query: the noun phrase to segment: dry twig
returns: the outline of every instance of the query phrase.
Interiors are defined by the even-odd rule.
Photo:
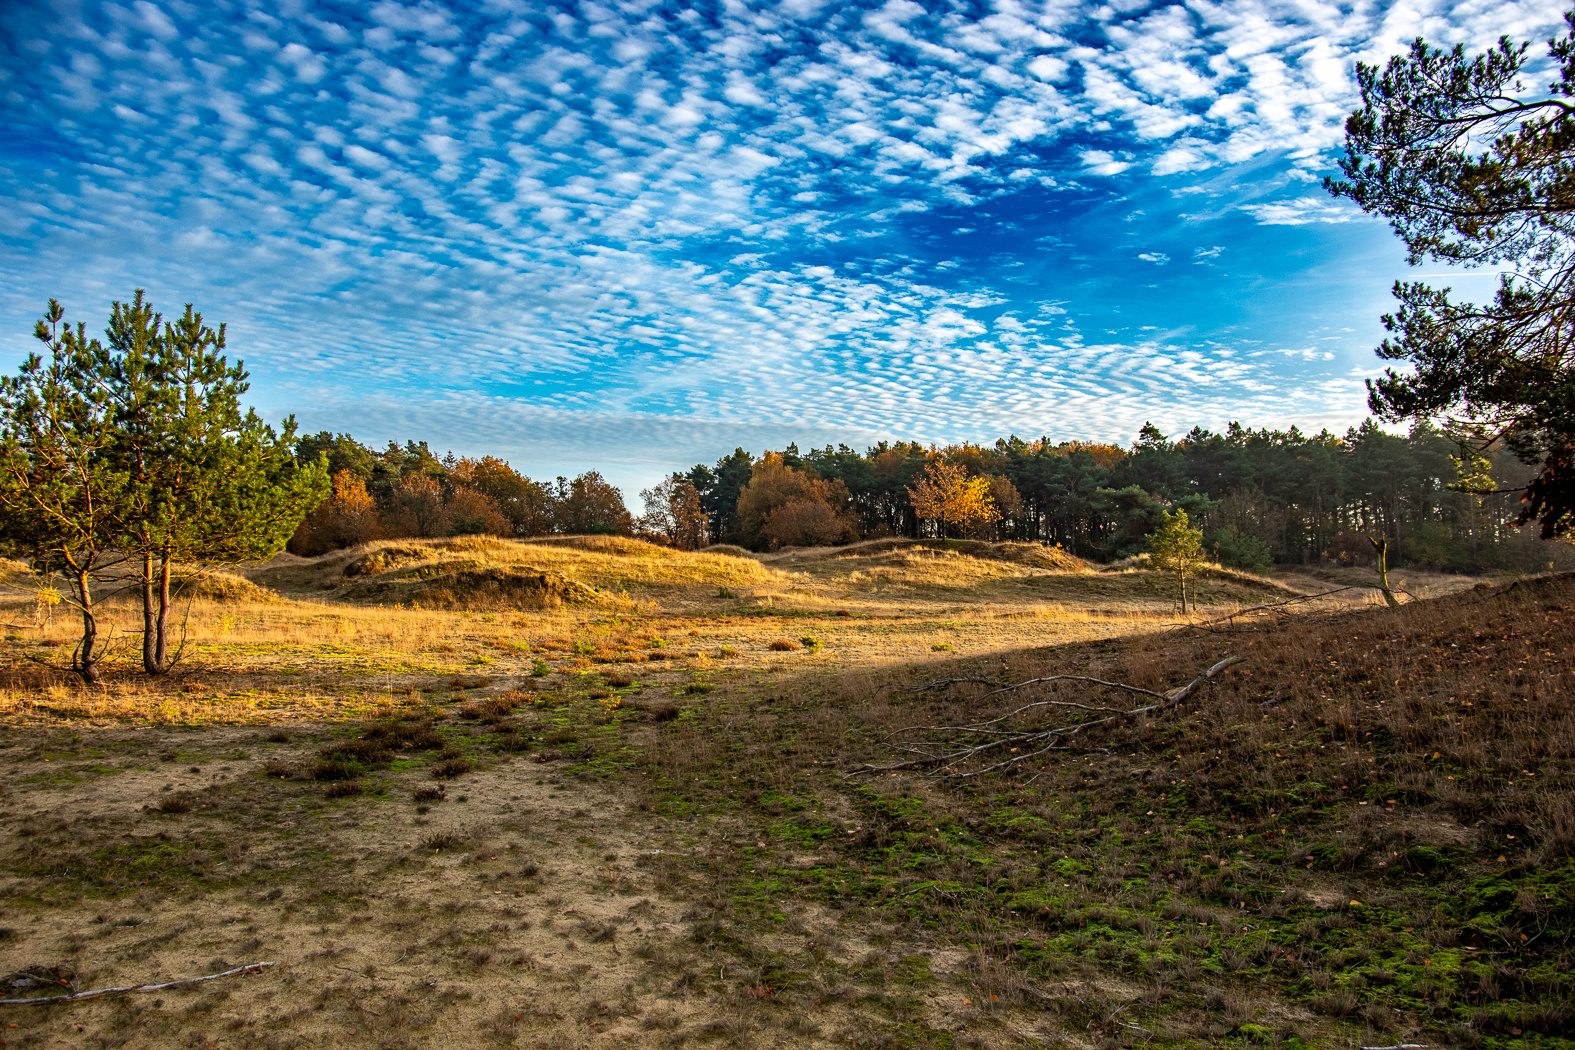
[[[249,964],[219,973],[158,984],[149,984],[91,990],[62,995],[0,1000],[0,1005],[27,1005],[71,1002],[110,995],[165,990],[247,973],[275,966],[274,961]]]
[[[926,684],[919,691],[957,683],[988,684],[996,687],[979,699],[983,699],[1035,685],[1059,682],[1080,682],[1154,698],[1156,702],[1130,709],[1060,700],[1038,700],[993,718],[960,726],[919,726],[898,730],[892,737],[921,732],[930,738],[896,745],[898,750],[918,757],[884,766],[869,764],[845,774],[850,777],[866,773],[882,773],[908,769],[927,769],[925,776],[971,778],[1013,767],[1056,750],[1070,750],[1065,740],[1101,725],[1172,708],[1182,703],[1216,675],[1246,658],[1235,655],[1219,661],[1185,685],[1164,693],[1123,683],[1079,675],[1052,675],[1006,685],[984,678],[952,678]],[[1103,716],[1069,723],[1013,730],[1005,724],[1029,712],[1069,709]]]

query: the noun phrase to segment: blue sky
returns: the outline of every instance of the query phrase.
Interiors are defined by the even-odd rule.
[[[250,368],[258,408],[373,442],[414,437],[463,454],[498,453],[535,477],[599,469],[632,492],[667,472],[732,450],[896,438],[946,442],[1019,435],[1129,442],[1146,419],[1171,433],[1198,424],[1342,428],[1361,419],[1389,284],[1406,269],[1389,229],[1322,192],[1354,100],[1353,65],[1399,52],[1412,37],[1479,48],[1502,34],[1543,41],[1558,29],[1560,6],[1544,2],[1326,3],[1310,0],[1072,3],[526,3],[94,2],[0,3],[0,363],[11,369],[32,346],[31,325],[51,295],[95,329],[139,285],[168,313],[188,302],[229,325],[230,347]],[[1492,284],[1478,274],[1450,282],[1463,291]]]

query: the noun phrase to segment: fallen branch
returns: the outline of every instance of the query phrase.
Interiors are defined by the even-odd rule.
[[[1245,608],[1225,616],[1206,621],[1173,625],[1176,629],[1197,628],[1206,628],[1215,624],[1224,623],[1253,612],[1287,607],[1324,598],[1353,589],[1377,589],[1376,585],[1361,584],[1344,586],[1332,590],[1311,595],[1300,595],[1279,601],[1261,604]]]
[[[1031,686],[1062,682],[1080,682],[1154,698],[1156,702],[1129,709],[1063,700],[1041,700],[1028,703],[997,717],[960,726],[915,726],[895,731],[893,739],[907,733],[923,733],[931,738],[894,746],[898,750],[918,757],[882,766],[869,764],[846,773],[845,777],[923,768],[925,776],[968,778],[1006,769],[1056,750],[1071,750],[1066,741],[1078,734],[1115,721],[1149,714],[1178,706],[1225,669],[1246,659],[1233,655],[1217,662],[1185,685],[1164,693],[1123,683],[1081,675],[1052,675],[1003,686],[989,679],[971,678],[948,679],[926,685],[923,689],[962,682],[996,686],[980,700]],[[1033,711],[1074,710],[1103,716],[1065,724],[1012,730],[1004,724]]]
[[[208,981],[248,973],[275,966],[274,961],[249,964],[219,973],[164,983],[99,989],[60,995],[29,998],[0,1000],[0,1005],[26,1005],[60,1003],[84,1000],[108,995],[158,991],[187,986]]]

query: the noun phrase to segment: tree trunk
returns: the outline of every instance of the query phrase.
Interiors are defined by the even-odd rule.
[[[151,553],[144,553],[142,557],[142,567],[140,583],[141,592],[143,629],[142,636],[142,655],[145,671],[150,674],[159,674],[156,664],[155,650],[156,646],[156,627],[153,590],[153,557]]]
[[[1186,615],[1187,611],[1186,579],[1185,575],[1179,575],[1180,584],[1181,610],[1182,615]]]
[[[75,575],[78,595],[83,623],[83,634],[71,669],[87,684],[96,684],[100,679],[95,649],[97,632],[96,617],[93,611],[90,580],[86,571],[78,571]]]
[[[171,569],[168,555],[161,557],[160,566],[156,632],[157,642],[155,655],[158,669],[155,673],[163,674],[169,670],[167,655],[167,641],[168,635],[167,624],[170,594],[170,581]]]
[[[162,675],[168,672],[167,647],[167,623],[171,567],[168,553],[163,553],[156,558],[150,553],[143,556],[141,587],[143,610],[143,660],[145,672],[151,675]]]
[[[1400,604],[1389,584],[1387,572],[1387,539],[1373,539],[1369,537],[1378,555],[1378,563],[1380,587],[1389,608],[1398,608]]]
[[[1472,572],[1480,572],[1480,563],[1478,545],[1478,530],[1476,525],[1478,501],[1476,497],[1468,494],[1469,522],[1469,532],[1471,540],[1471,554]]]

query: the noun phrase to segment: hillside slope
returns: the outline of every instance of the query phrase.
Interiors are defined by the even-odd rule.
[[[1115,1045],[1152,1038],[1164,1045],[1570,1047],[1575,1011],[1575,669],[1575,584],[1552,578],[1386,609],[1213,631],[1067,645],[922,672],[857,673],[699,706],[683,729],[655,726],[646,745],[661,807],[711,813],[768,848],[748,851],[748,868],[771,871],[772,896],[813,900],[861,928],[903,931],[891,953],[972,945],[965,967],[986,1016],[999,1011],[1003,1046],[1014,1013],[1050,1010],[1073,1045]],[[1248,657],[1180,709],[1094,728],[1017,772],[974,779],[924,778],[912,770],[862,777],[857,771],[912,756],[894,746],[905,726],[961,726],[1040,699],[1125,707],[1126,697],[1076,682],[985,699],[985,684],[913,692],[921,681],[982,674],[1002,681],[1075,673],[1162,691],[1231,653]],[[707,922],[738,931],[758,915],[758,877],[736,866],[731,897],[708,895]]]

